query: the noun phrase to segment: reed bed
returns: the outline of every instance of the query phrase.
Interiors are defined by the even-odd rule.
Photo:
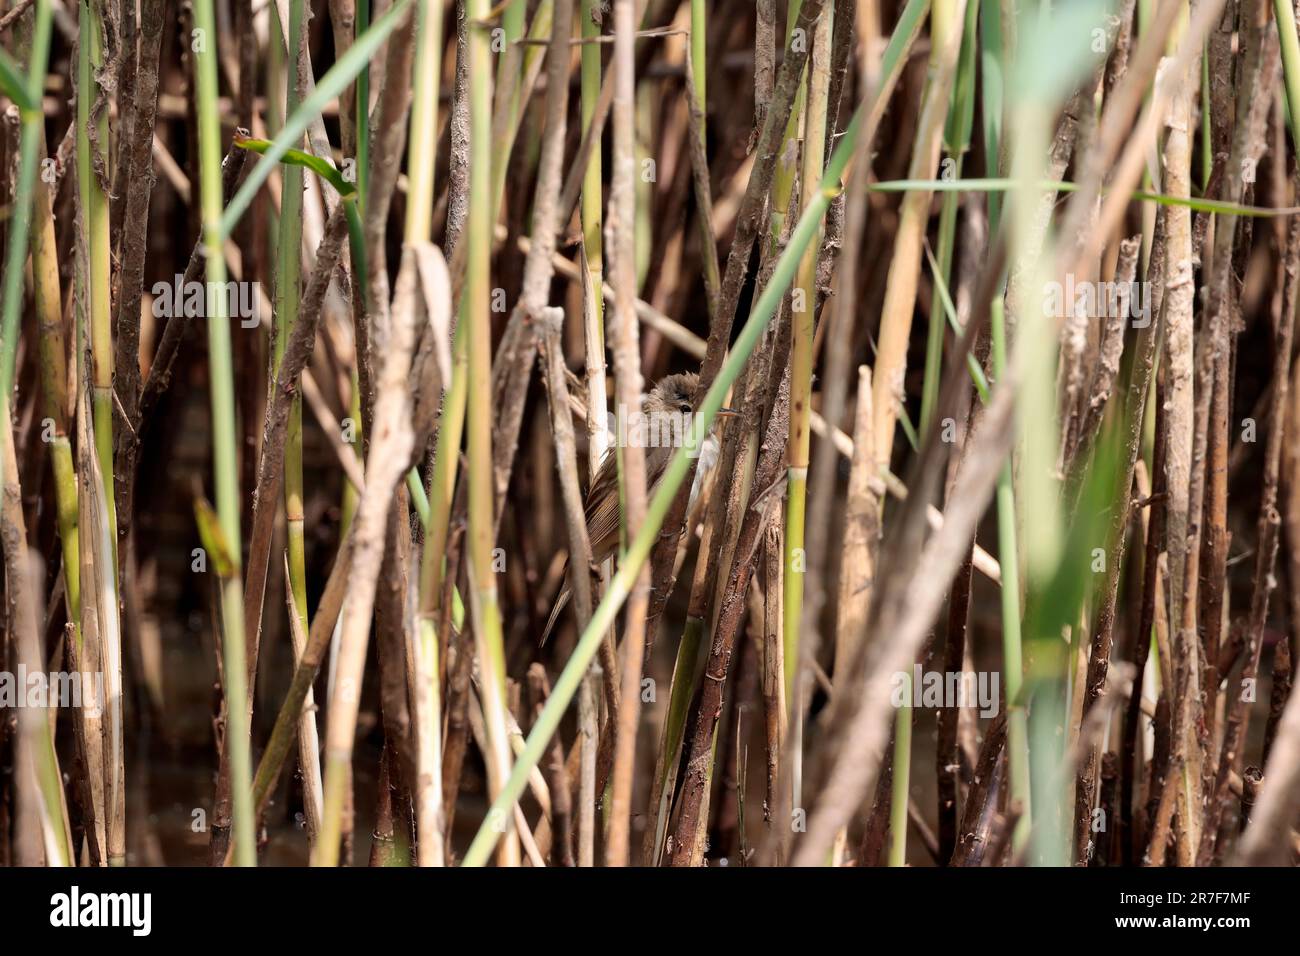
[[[0,865],[1209,866],[1300,862],[1300,694],[1291,692],[1300,621],[1300,169],[1300,39],[1292,0],[787,0],[336,0],[4,1],[0,16],[0,376],[4,642],[0,642]],[[643,413],[671,414],[677,430],[637,431]]]

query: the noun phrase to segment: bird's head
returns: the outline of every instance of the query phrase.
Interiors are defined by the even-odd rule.
[[[661,414],[665,413],[688,414],[692,411],[691,400],[698,382],[698,374],[690,372],[667,375],[655,385],[645,399],[645,410],[647,414]]]

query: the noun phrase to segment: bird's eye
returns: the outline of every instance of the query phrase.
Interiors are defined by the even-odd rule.
[[[679,403],[679,409],[682,413],[689,414],[691,411],[691,405],[689,401],[683,401]]]

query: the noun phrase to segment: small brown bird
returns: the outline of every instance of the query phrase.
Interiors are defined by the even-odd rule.
[[[674,453],[690,440],[691,398],[698,383],[698,374],[687,372],[667,376],[660,380],[643,399],[640,419],[628,422],[621,416],[616,418],[615,438],[618,445],[638,444],[645,449],[645,470],[649,496],[653,496]],[[585,516],[594,564],[598,565],[616,553],[620,542],[620,505],[616,449],[612,448],[606,454],[586,496]],[[717,461],[719,452],[718,429],[720,421],[737,415],[733,409],[722,408],[698,451],[699,460],[690,493],[688,508],[693,508],[705,480]],[[547,640],[570,596],[567,585],[558,596],[539,643]]]

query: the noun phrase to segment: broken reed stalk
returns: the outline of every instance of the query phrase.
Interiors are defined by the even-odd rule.
[[[240,509],[234,387],[230,326],[225,293],[226,269],[221,237],[222,181],[216,54],[217,40],[212,0],[195,0],[194,25],[206,42],[195,54],[199,144],[200,196],[208,288],[221,291],[206,296],[211,393],[213,461],[218,515],[230,571],[220,583],[225,729],[223,739],[229,758],[233,814],[234,863],[240,866],[255,866],[254,819],[251,791],[250,722],[248,708],[243,588],[240,572],[241,558]]]

